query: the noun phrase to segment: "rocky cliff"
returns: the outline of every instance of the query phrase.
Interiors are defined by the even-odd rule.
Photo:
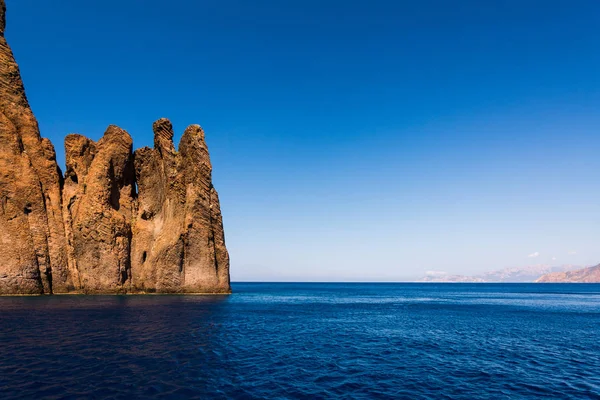
[[[229,286],[229,257],[225,245],[218,195],[211,182],[212,169],[203,131],[197,124],[186,129],[180,142],[178,152],[174,150],[172,125],[167,119],[161,119],[154,123],[154,149],[143,148],[136,151],[134,156],[135,172],[139,190],[132,242],[132,283],[135,290],[169,292],[195,292],[197,287],[212,287],[217,288]]]
[[[535,281],[538,283],[600,283],[600,265],[597,266],[585,268],[577,270],[564,272],[555,272],[544,275]]]
[[[203,130],[196,124],[187,128],[176,152],[173,142],[173,130],[169,120],[161,119],[154,123],[154,149],[144,148],[134,152],[131,136],[119,127],[110,125],[98,143],[78,134],[68,135],[65,140],[66,170],[64,177],[57,163],[54,148],[50,141],[41,137],[37,122],[29,106],[17,64],[4,36],[6,7],[4,0],[0,1],[0,294],[107,293],[229,293],[229,258],[225,243],[218,195],[212,184],[210,160]]]

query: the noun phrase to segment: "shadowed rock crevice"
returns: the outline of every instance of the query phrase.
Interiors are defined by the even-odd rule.
[[[63,211],[65,219],[65,226],[69,240],[69,263],[71,271],[78,276],[80,285],[77,289],[87,293],[122,292],[129,292],[130,266],[131,222],[135,206],[132,194],[134,185],[132,156],[132,140],[127,132],[115,126],[109,126],[103,137],[96,143],[80,135],[69,135],[65,141],[65,150],[67,170],[72,175],[77,176],[76,182],[72,179],[65,184],[63,192],[63,203],[68,205]]]
[[[29,106],[17,63],[4,37],[5,19],[5,2],[0,0],[0,253],[3,257],[0,267],[0,294],[108,293],[156,292],[161,293],[229,293],[229,258],[225,245],[218,197],[212,183],[212,170],[203,131],[198,125],[188,126],[176,152],[173,142],[173,127],[166,118],[154,122],[154,149],[142,148],[133,153],[133,141],[126,130],[110,125],[97,143],[79,134],[68,135],[65,140],[66,168],[64,178],[57,163],[54,147],[50,141],[41,137],[37,122]]]

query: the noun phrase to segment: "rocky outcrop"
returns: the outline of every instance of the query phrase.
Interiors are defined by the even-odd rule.
[[[65,239],[61,208],[61,173],[56,162],[54,149],[49,140],[41,138],[37,122],[28,104],[18,66],[4,36],[5,18],[5,3],[0,0],[0,251],[2,258],[0,268],[0,294],[13,293],[35,294],[68,291],[71,285],[64,253]]]
[[[217,292],[229,287],[228,254],[225,248],[218,196],[212,184],[211,175],[212,169],[202,129],[197,125],[189,126],[184,133],[177,153],[173,143],[173,127],[167,119],[161,119],[154,123],[154,149],[144,148],[135,151],[135,167],[138,186],[138,210],[134,227],[132,259],[133,282],[135,290],[167,292],[191,292],[204,291]]]
[[[65,141],[66,169],[63,196],[63,212],[68,240],[68,258],[69,268],[74,278],[75,288],[90,293],[127,292],[131,281],[131,270],[130,253],[132,232],[131,228],[132,220],[135,210],[135,177],[133,167],[132,140],[128,133],[115,126],[109,126],[102,139],[96,143],[80,135],[68,135]]]
[[[163,118],[154,124],[155,146],[132,152],[132,140],[128,133],[111,125],[97,143],[80,135],[68,135],[65,141],[66,169],[64,178],[57,164],[53,144],[47,139],[41,138],[37,122],[29,106],[17,64],[4,36],[5,18],[5,0],[0,0],[0,255],[0,294],[103,293],[165,292],[172,293],[229,293],[229,258],[225,245],[218,197],[211,180],[211,166],[202,128],[194,124],[186,130],[177,152],[173,144],[173,131],[169,121]]]
[[[600,283],[600,265],[597,266],[585,268],[577,270],[564,272],[555,272],[544,275],[535,281],[538,283]]]

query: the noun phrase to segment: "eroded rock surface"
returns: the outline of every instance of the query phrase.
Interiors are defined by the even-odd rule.
[[[57,164],[53,144],[47,139],[41,138],[37,122],[29,106],[17,64],[4,36],[5,18],[5,2],[0,1],[0,294],[103,293],[159,292],[174,293],[229,293],[229,258],[225,245],[219,201],[211,179],[212,169],[202,129],[194,124],[185,131],[177,152],[174,147],[172,125],[164,118],[154,124],[155,144],[153,149],[145,148],[132,153],[132,140],[128,133],[116,126],[110,126],[98,143],[75,133],[65,139],[66,169],[64,179]]]
[[[131,245],[131,225],[134,212],[135,180],[132,155],[132,140],[129,134],[116,126],[109,126],[102,139],[96,143],[80,135],[68,135],[65,141],[66,168],[63,202],[64,206],[63,210],[68,241],[68,254],[69,268],[75,279],[76,289],[88,293],[128,292],[131,275],[130,249]]]
[[[0,256],[0,294],[12,293],[35,294],[68,291],[72,286],[66,266],[64,230],[61,211],[61,173],[56,162],[54,149],[49,140],[41,138],[37,122],[28,104],[18,66],[4,36],[6,3],[0,0]]]
[[[138,186],[138,211],[134,229],[132,259],[133,285],[136,290],[166,292],[229,292],[229,258],[225,247],[218,195],[212,184],[211,175],[212,169],[202,129],[197,124],[187,128],[181,140],[178,153],[174,148],[172,124],[167,120],[162,118],[154,123],[154,149],[142,148],[135,152],[135,167]]]

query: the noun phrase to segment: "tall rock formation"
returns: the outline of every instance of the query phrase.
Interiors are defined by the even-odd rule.
[[[132,152],[132,140],[128,133],[115,126],[110,126],[98,143],[74,133],[65,139],[66,171],[64,178],[57,164],[53,144],[47,139],[41,138],[38,125],[29,106],[17,64],[4,36],[6,3],[0,0],[0,256],[0,294],[103,293],[229,293],[229,258],[225,244],[218,196],[212,184],[210,160],[202,129],[195,124],[186,129],[177,152],[174,147],[172,125],[164,118],[154,124],[155,146]]]
[[[13,293],[36,294],[68,291],[72,286],[66,266],[65,239],[61,208],[61,173],[57,165],[53,146],[49,140],[41,138],[37,122],[28,104],[18,66],[4,36],[6,6],[4,0],[0,0],[0,256],[0,294]]]
[[[181,140],[178,153],[174,149],[172,124],[167,120],[162,118],[154,123],[154,149],[142,148],[135,152],[135,166],[138,185],[138,211],[134,229],[132,259],[133,283],[135,289],[145,291],[173,292],[222,291],[229,287],[229,258],[225,247],[218,195],[212,184],[211,175],[212,169],[202,129],[197,124],[187,128]]]
[[[98,293],[127,292],[130,284],[131,270],[130,256],[132,219],[135,211],[135,177],[133,167],[132,140],[128,133],[115,126],[109,126],[102,139],[96,143],[80,135],[68,135],[65,141],[66,168],[63,196],[63,212],[68,240],[68,263],[77,289],[89,293]]]

